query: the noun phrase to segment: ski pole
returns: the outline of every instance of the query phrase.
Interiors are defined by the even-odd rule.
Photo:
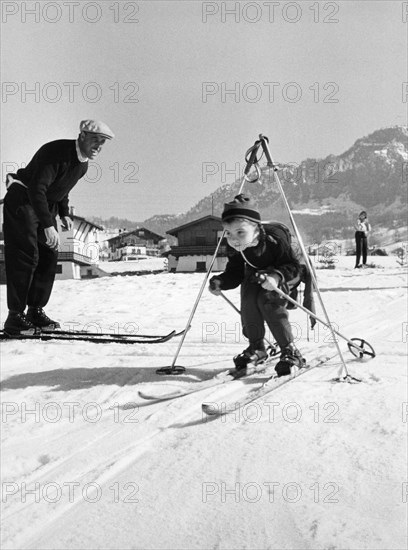
[[[372,352],[368,352],[358,345],[351,339],[349,339],[345,336],[332,327],[329,326],[328,324],[307,308],[300,304],[295,300],[290,297],[290,296],[280,289],[273,290],[274,291],[303,311],[309,316],[313,317],[317,321],[328,328],[333,328],[333,331],[347,342],[349,346],[355,349],[360,353],[369,355],[373,357],[376,355],[373,349],[367,342],[363,341],[371,348]],[[225,301],[239,314],[242,312],[237,308],[233,302],[226,297],[224,293],[220,292],[220,294]],[[257,276],[259,281],[263,279],[262,274]],[[269,341],[265,339],[268,344],[271,345]],[[355,340],[362,341],[361,339],[357,339]]]
[[[268,142],[269,142],[268,138],[262,135],[259,136],[263,150],[267,159],[267,164],[273,171],[274,180],[277,185],[286,208],[293,227],[306,264],[308,268],[318,295],[319,299],[326,321],[326,326],[328,326],[332,334],[333,338],[335,344],[345,372],[345,379],[349,378],[348,370],[338,342],[334,335],[335,332],[331,324],[327,311],[323,302],[314,271],[304,246],[303,241],[298,229],[278,175],[277,173],[278,169],[272,158],[269,148]],[[340,378],[341,371],[340,370],[339,377]]]
[[[241,311],[237,308],[233,302],[227,298],[223,292],[220,292],[220,294],[225,301],[240,315],[241,315]],[[273,354],[277,353],[277,343],[276,345],[271,343],[267,338],[264,338],[265,342],[270,346],[270,348],[275,350],[275,353]]]
[[[241,311],[236,307],[234,303],[230,300],[221,292],[220,293],[220,294],[225,301],[240,315],[241,315]]]
[[[361,339],[355,339],[361,342],[361,346],[357,345],[353,340],[348,338],[335,329],[332,325],[326,322],[319,317],[314,313],[307,308],[300,304],[286,293],[278,288],[274,288],[273,292],[275,292],[286,300],[293,304],[313,318],[320,323],[330,329],[333,335],[334,340],[337,341],[333,334],[336,334],[347,342],[351,351],[350,347],[358,350],[359,354],[364,354],[372,356],[370,357],[375,357],[375,353],[373,347],[365,341]],[[260,282],[265,281],[267,277],[263,274],[259,274],[257,277]],[[372,351],[368,351],[364,350],[364,344],[367,344]]]
[[[177,349],[171,366],[167,366],[157,369],[156,373],[160,375],[177,375],[185,372],[185,367],[181,366],[176,366],[177,359],[185,340],[188,331],[191,327],[191,323],[208,280],[213,268],[222,241],[225,235],[225,229],[224,229],[218,242],[214,253],[206,274],[190,314],[183,334]],[[257,154],[261,144],[261,138],[255,142],[253,146],[248,149],[245,156],[246,164],[243,177],[239,189],[238,194],[241,194],[246,181],[253,182],[258,180],[261,173],[259,168]],[[255,180],[249,180],[248,175],[251,170],[252,166],[256,167],[257,176]]]

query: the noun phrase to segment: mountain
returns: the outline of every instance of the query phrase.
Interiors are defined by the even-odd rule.
[[[89,220],[108,229],[119,229],[130,231],[137,228],[142,226],[144,222],[137,222],[129,220],[125,218],[120,218],[112,216],[108,219],[102,219],[101,217],[89,216],[88,217]]]
[[[361,210],[367,210],[372,224],[392,228],[407,224],[408,138],[408,127],[395,126],[378,130],[358,140],[346,151],[339,155],[330,155],[322,159],[306,159],[298,165],[280,164],[279,177],[300,229],[312,240],[349,237],[355,218]],[[241,178],[232,183],[224,185],[211,194],[205,197],[183,215],[156,215],[144,221],[143,225],[163,235],[167,230],[212,213],[220,215],[224,205],[238,193]],[[272,219],[288,222],[288,217],[271,171],[266,167],[261,167],[262,183],[246,183],[244,189],[255,201],[264,219]]]
[[[367,210],[372,226],[393,229],[407,225],[408,139],[408,127],[396,126],[378,130],[356,141],[350,148],[340,155],[330,155],[322,159],[305,159],[299,164],[280,164],[279,178],[300,230],[309,241],[318,242],[333,238],[348,238],[352,237],[354,221],[361,210]],[[212,213],[220,216],[225,202],[231,200],[238,192],[241,182],[241,177],[234,182],[221,186],[213,193],[205,197],[185,213],[174,215],[155,215],[140,223],[113,217],[106,221],[94,217],[95,222],[108,227],[120,227],[129,230],[141,225],[163,236],[170,229]],[[289,223],[289,219],[271,171],[266,167],[261,167],[261,183],[245,183],[244,192],[251,196],[259,209],[264,220],[273,219]]]

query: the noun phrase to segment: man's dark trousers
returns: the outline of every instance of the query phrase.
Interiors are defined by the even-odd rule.
[[[17,183],[13,183],[6,194],[4,201],[4,223],[5,261],[7,284],[7,301],[9,310],[23,312],[26,306],[43,307],[48,303],[54,282],[58,257],[58,251],[50,248],[45,244],[46,240],[44,231],[30,203],[27,191],[23,186]],[[54,216],[54,227],[56,227],[55,217],[58,205],[49,205],[50,211]]]

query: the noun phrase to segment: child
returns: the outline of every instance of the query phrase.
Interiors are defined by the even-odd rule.
[[[371,227],[368,221],[367,214],[364,210],[359,215],[359,216],[355,225],[356,233],[355,231],[356,253],[356,261],[355,268],[361,268],[366,266],[367,256],[367,236],[369,231],[371,231]],[[360,258],[362,254],[362,262],[364,263],[360,264]]]
[[[235,288],[241,284],[241,317],[244,335],[249,339],[249,347],[233,359],[238,369],[246,368],[247,364],[262,362],[267,356],[264,339],[266,322],[281,350],[280,359],[275,368],[278,376],[290,374],[292,366],[301,367],[305,362],[293,342],[294,338],[288,318],[287,301],[273,291],[278,287],[287,293],[300,283],[301,267],[291,247],[289,230],[280,224],[262,225],[259,213],[249,198],[241,194],[235,197],[233,201],[225,204],[222,219],[228,243],[233,249],[224,272],[211,278],[209,290],[216,295],[221,291]]]

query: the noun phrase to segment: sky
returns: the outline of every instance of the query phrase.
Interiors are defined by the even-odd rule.
[[[27,163],[41,144],[57,139],[76,139],[81,120],[91,118],[106,121],[117,138],[107,144],[69,196],[79,216],[123,217],[140,222],[153,215],[182,213],[223,184],[230,183],[242,174],[245,152],[261,133],[269,137],[272,154],[276,161],[298,163],[307,157],[320,158],[347,150],[358,139],[382,127],[407,124],[407,56],[408,2],[394,1],[203,2],[194,0],[138,1],[2,1],[1,56],[2,80],[1,125],[1,155],[2,177],[0,196],[5,196],[5,174]]]

